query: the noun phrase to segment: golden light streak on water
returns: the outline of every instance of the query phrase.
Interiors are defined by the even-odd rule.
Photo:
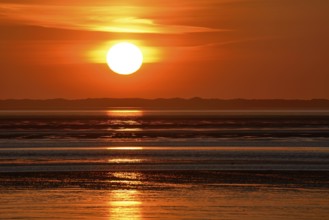
[[[142,150],[145,148],[141,147],[127,146],[123,147],[111,147],[105,148],[108,150]]]
[[[143,116],[143,111],[141,110],[109,110],[105,113],[109,116],[112,117],[138,117]]]
[[[139,190],[133,189],[119,189],[117,190],[111,190],[109,197],[109,219],[123,220],[134,219],[136,220],[143,219],[142,212],[142,207],[141,194]],[[113,177],[117,178],[116,183],[123,185],[129,185],[127,186],[135,185],[139,185],[143,183],[139,180],[142,178],[142,174],[137,172],[116,172],[112,173]]]
[[[140,163],[146,160],[140,159],[124,158],[115,158],[113,159],[109,159],[108,162],[111,163],[119,163],[117,164],[124,163]]]
[[[121,190],[115,190],[111,191],[109,197],[110,197],[109,206],[109,219],[122,220],[129,220],[133,219],[136,220],[143,219],[142,216],[142,201],[141,201],[139,196],[140,192],[137,190],[123,190],[119,189]]]

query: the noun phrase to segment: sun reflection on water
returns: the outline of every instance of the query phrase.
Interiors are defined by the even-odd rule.
[[[109,219],[122,220],[127,220],[136,219],[134,220],[142,219],[142,209],[141,207],[142,203],[140,199],[140,192],[136,190],[114,190],[110,192],[109,211]]]
[[[115,131],[120,132],[136,132],[143,131],[143,129],[139,128],[122,128],[118,129],[115,129]]]
[[[142,147],[130,146],[127,146],[123,147],[111,147],[105,148],[108,150],[141,150],[145,149]]]
[[[119,109],[117,110],[110,110],[106,111],[106,114],[111,117],[139,117],[143,116],[143,111],[141,110],[137,110],[133,109],[129,110],[130,109],[126,110],[123,110]]]
[[[122,220],[138,219],[142,219],[142,209],[141,192],[135,188],[131,189],[128,187],[128,189],[120,189],[110,191],[109,200],[109,219]],[[115,182],[121,185],[121,188],[125,188],[125,186],[130,186],[137,184],[142,184],[140,180],[142,178],[142,174],[135,172],[116,172],[111,174],[114,178],[118,178]]]
[[[114,159],[109,159],[108,162],[111,163],[120,163],[118,164],[123,163],[140,163],[146,160],[140,159],[124,158],[112,158]]]

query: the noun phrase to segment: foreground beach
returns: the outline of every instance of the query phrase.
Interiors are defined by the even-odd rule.
[[[22,173],[0,173],[1,219],[141,219],[281,219],[326,219],[329,215],[329,192],[328,188],[329,176],[327,171],[306,171],[302,172],[290,171],[144,171],[140,172],[60,172]]]
[[[194,112],[168,111],[146,112],[138,110],[125,111],[79,112],[52,111],[42,112],[7,112],[0,114],[1,125],[0,144],[0,219],[7,219],[233,219],[325,219],[329,217],[329,127],[329,115],[324,112],[301,112],[297,113],[285,112]]]

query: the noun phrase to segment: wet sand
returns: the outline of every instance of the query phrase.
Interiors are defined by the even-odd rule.
[[[26,173],[0,173],[0,215],[1,219],[49,219],[54,218],[69,219],[221,219],[326,219],[329,215],[329,171],[307,171],[303,172],[289,171],[145,171],[141,172],[56,172]]]
[[[139,110],[121,111],[116,110],[91,112],[80,111],[18,112],[0,112],[0,219],[177,219],[192,219],[269,220],[273,219],[304,220],[329,219],[329,114],[316,112],[276,112],[168,111],[160,111],[152,112]]]

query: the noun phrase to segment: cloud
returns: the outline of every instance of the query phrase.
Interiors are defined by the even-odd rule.
[[[126,33],[166,33],[171,34],[190,33],[227,31],[222,29],[207,27],[202,27],[192,24],[182,24],[178,21],[172,21],[172,16],[175,14],[180,17],[189,16],[188,13],[194,10],[191,5],[178,5],[170,11],[169,8],[163,9],[160,2],[157,6],[144,4],[137,5],[107,4],[103,1],[99,1],[92,5],[85,2],[73,4],[75,1],[65,4],[60,5],[47,3],[37,4],[37,0],[29,0],[24,5],[23,1],[16,0],[11,3],[0,0],[0,17],[2,21],[13,22],[21,24],[64,29],[83,30]]]

